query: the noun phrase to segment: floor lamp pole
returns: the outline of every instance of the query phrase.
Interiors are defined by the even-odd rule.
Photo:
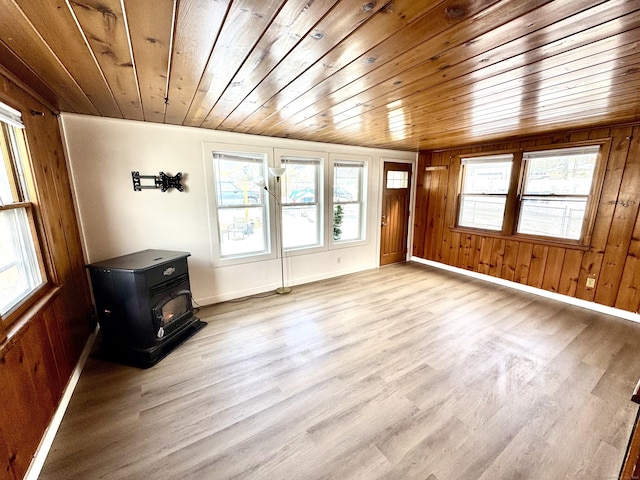
[[[283,234],[283,217],[281,199],[281,185],[280,180],[283,172],[275,172],[277,173],[271,172],[275,177],[277,185],[278,185],[277,192],[278,197],[275,197],[276,201],[277,213],[276,218],[277,240],[279,245],[280,251],[281,275],[281,286],[275,290],[275,293],[280,294],[288,294],[293,290],[289,287],[286,287],[284,283],[284,257]]]

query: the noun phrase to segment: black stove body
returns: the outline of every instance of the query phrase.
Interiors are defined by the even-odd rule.
[[[146,250],[88,265],[101,333],[101,344],[98,356],[108,360],[144,368],[154,365],[178,345],[206,325],[193,314],[187,259],[190,253],[160,250]]]

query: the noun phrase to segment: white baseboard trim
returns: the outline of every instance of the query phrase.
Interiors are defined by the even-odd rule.
[[[525,285],[484,274],[455,267],[441,263],[412,256],[411,261],[475,278],[518,290],[523,291],[547,298],[588,309],[598,312],[614,316],[635,322],[640,323],[640,315],[635,313],[572,297]]]
[[[25,476],[25,480],[37,480],[50,450],[71,398],[97,335],[98,327],[95,332],[90,335],[68,383],[62,397],[57,409],[36,451]]]

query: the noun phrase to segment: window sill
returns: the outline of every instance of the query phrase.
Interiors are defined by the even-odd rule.
[[[55,299],[60,293],[63,287],[49,284],[44,284],[28,301],[25,305],[22,306],[7,319],[11,321],[6,330],[7,337],[0,343],[0,358],[4,357],[4,352],[14,344],[21,331]]]
[[[578,241],[571,240],[553,239],[548,237],[537,236],[522,234],[505,235],[499,232],[488,230],[459,227],[449,227],[452,232],[470,235],[475,235],[489,237],[526,243],[531,243],[554,247],[585,251],[589,250],[589,245],[585,245]]]

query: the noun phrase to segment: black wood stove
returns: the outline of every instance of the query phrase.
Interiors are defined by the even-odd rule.
[[[101,341],[98,357],[124,364],[145,368],[155,365],[174,348],[207,324],[194,316],[187,261],[189,253],[163,250],[145,250],[88,265],[100,327]]]

